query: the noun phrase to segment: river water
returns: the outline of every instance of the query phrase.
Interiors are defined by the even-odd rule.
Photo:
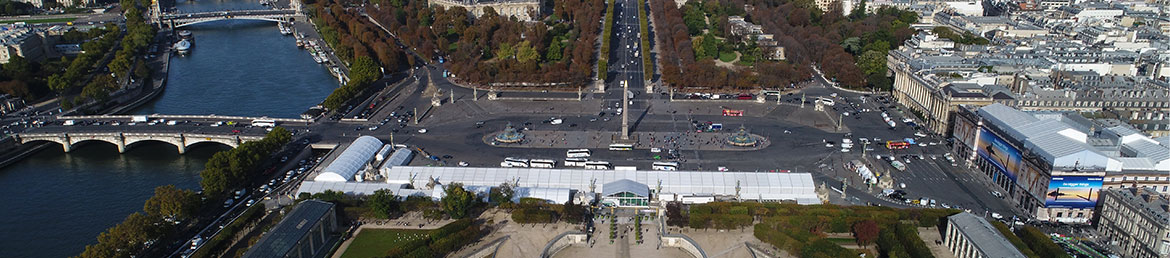
[[[71,153],[63,153],[59,146],[53,146],[13,165],[0,169],[0,255],[0,257],[66,257],[79,254],[87,244],[96,243],[97,234],[122,221],[129,213],[141,211],[143,204],[157,186],[171,184],[188,189],[198,189],[199,174],[210,155],[227,147],[211,144],[196,146],[180,156],[174,146],[161,143],[145,143],[118,155],[115,146],[105,143],[90,143],[74,147]],[[283,117],[292,118],[324,99],[337,85],[336,80],[304,51],[296,48],[293,37],[280,35],[273,23],[250,21],[222,21],[188,27],[194,34],[196,43],[190,55],[172,57],[167,88],[159,98],[137,110],[136,114],[206,114]],[[262,7],[256,1],[218,0],[177,3],[177,9],[185,12]]]

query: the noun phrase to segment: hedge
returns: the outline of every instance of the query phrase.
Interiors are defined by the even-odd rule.
[[[1059,245],[1055,244],[1049,236],[1032,226],[1024,226],[1016,230],[1016,233],[1022,241],[1024,243],[1037,255],[1042,257],[1065,258],[1070,257]]]
[[[1030,258],[1041,258],[1037,255],[1017,236],[1004,224],[998,221],[991,221],[992,225],[1014,246],[1026,256]]]

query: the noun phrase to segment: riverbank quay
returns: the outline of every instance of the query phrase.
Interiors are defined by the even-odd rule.
[[[170,42],[171,38],[170,31],[161,31],[156,36],[154,44],[157,44],[157,52],[148,53],[148,58],[144,59],[151,70],[150,83],[149,87],[144,87],[144,81],[137,81],[130,84],[116,96],[111,96],[110,102],[117,102],[109,107],[102,110],[99,114],[122,114],[130,111],[157,98],[165,89],[170,63],[170,59],[172,51]],[[21,144],[13,137],[7,137],[0,140],[0,169],[13,164],[48,147],[52,143]],[[72,112],[60,114],[67,115]]]

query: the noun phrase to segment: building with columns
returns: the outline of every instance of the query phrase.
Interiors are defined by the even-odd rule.
[[[540,0],[430,0],[430,5],[435,6],[440,6],[444,8],[463,7],[477,17],[482,16],[487,8],[492,8],[498,15],[506,17],[514,17],[519,20],[524,21],[534,21],[540,18],[544,11]]]
[[[948,217],[946,230],[943,238],[946,248],[957,258],[982,258],[986,257],[1005,258],[1021,258],[1026,257],[1013,245],[992,225],[982,218],[966,212],[962,212]]]

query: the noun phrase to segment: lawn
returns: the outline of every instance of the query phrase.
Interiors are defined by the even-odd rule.
[[[852,238],[825,238],[831,242],[841,245],[845,245],[856,244],[856,240]]]
[[[727,63],[734,61],[736,58],[736,53],[734,52],[720,52],[719,55],[719,60],[725,62],[729,62]]]
[[[381,257],[391,248],[396,245],[407,241],[429,237],[432,231],[428,230],[381,229],[373,229],[365,228],[359,233],[341,256],[343,258],[358,258]]]
[[[27,24],[48,23],[52,23],[71,22],[78,18],[49,18],[47,19],[36,19],[18,20],[0,21],[0,24],[9,24],[19,22],[24,22]]]

